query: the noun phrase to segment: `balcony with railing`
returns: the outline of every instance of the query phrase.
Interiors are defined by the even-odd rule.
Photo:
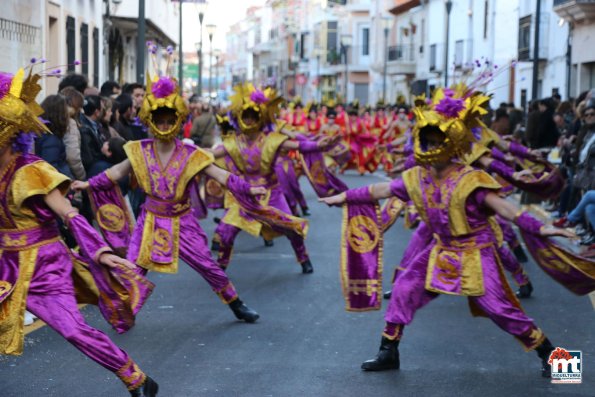
[[[415,46],[411,44],[389,46],[388,49],[387,60],[388,58],[387,71],[388,74],[414,74],[416,69],[415,60]]]
[[[389,9],[389,12],[394,15],[400,15],[421,4],[421,0],[396,0],[394,1],[394,5],[393,7]]]
[[[562,18],[577,21],[587,20],[595,18],[595,0],[554,0],[554,11]]]

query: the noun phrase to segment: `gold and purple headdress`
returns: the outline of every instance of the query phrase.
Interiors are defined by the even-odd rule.
[[[155,138],[165,140],[170,140],[176,137],[180,130],[188,115],[189,111],[185,102],[180,94],[179,86],[176,79],[168,75],[168,70],[171,63],[171,57],[173,53],[173,49],[171,46],[166,49],[168,56],[168,61],[166,69],[166,73],[151,78],[147,71],[147,82],[146,93],[139,112],[139,117],[150,129]],[[166,108],[175,112],[177,119],[175,125],[166,131],[160,131],[155,125],[153,119],[153,112],[161,108]],[[147,45],[152,56],[153,63],[155,70],[158,70],[156,58],[157,46],[149,41]]]
[[[485,127],[481,121],[481,117],[487,113],[486,107],[490,98],[480,92],[471,92],[463,83],[451,88],[444,89],[440,88],[433,92],[432,99],[427,99],[423,96],[416,98],[413,110],[416,120],[413,130],[414,156],[417,162],[423,164],[430,164],[448,161],[449,159],[462,156],[471,149],[471,145],[476,139],[474,132],[478,128]],[[427,149],[422,146],[420,132],[427,126],[437,127],[445,136],[445,140],[439,148]]]
[[[268,126],[274,125],[276,118],[279,113],[279,106],[283,100],[282,97],[278,96],[275,89],[271,87],[266,88],[263,90],[256,89],[251,83],[245,83],[234,87],[235,94],[230,97],[231,104],[230,109],[231,116],[230,120],[242,133],[251,133],[259,131]],[[243,120],[243,113],[250,110],[256,114],[258,119],[257,123],[250,125],[246,125]]]
[[[7,73],[0,72],[0,147],[4,147],[10,142],[16,139],[18,140],[21,133],[27,133],[26,140],[32,141],[30,135],[34,133],[39,134],[50,131],[39,117],[45,112],[35,100],[42,87],[37,83],[41,77],[39,74],[33,74],[31,68],[27,77],[25,79],[25,69],[19,69],[15,75]]]

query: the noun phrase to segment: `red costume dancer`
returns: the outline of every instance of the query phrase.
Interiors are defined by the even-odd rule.
[[[379,163],[374,159],[375,153],[375,145],[377,144],[377,140],[365,127],[361,119],[357,115],[357,108],[352,108],[348,110],[349,116],[348,122],[346,126],[346,135],[350,145],[352,157],[351,166],[355,168],[362,175],[367,171],[371,173],[377,169]]]

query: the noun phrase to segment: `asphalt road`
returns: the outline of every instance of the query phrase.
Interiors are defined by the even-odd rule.
[[[274,247],[265,248],[262,241],[245,234],[239,236],[228,272],[244,301],[260,313],[261,318],[255,325],[238,322],[197,273],[182,264],[177,275],[150,274],[157,287],[138,318],[136,327],[125,335],[117,335],[104,321],[93,306],[82,309],[90,324],[106,332],[137,361],[143,370],[160,383],[160,397],[208,396],[478,396],[595,396],[595,311],[589,298],[574,296],[551,280],[531,262],[525,266],[535,286],[534,297],[523,302],[524,308],[556,345],[583,352],[583,383],[579,385],[555,385],[540,377],[540,364],[535,352],[526,353],[515,340],[486,319],[471,318],[465,298],[444,296],[434,301],[418,313],[412,325],[406,328],[401,345],[401,370],[378,373],[364,373],[359,368],[362,361],[373,357],[377,351],[383,324],[383,312],[349,313],[345,311],[339,280],[339,242],[341,210],[328,208],[315,202],[313,191],[301,180],[311,206],[311,227],[307,243],[315,271],[312,275],[302,275],[286,239],[277,239]],[[20,357],[0,357],[0,397],[126,396],[127,392],[115,376],[85,357],[46,326],[26,336],[25,353]],[[399,220],[385,236],[385,288],[389,287],[393,266],[400,258],[410,235]],[[380,181],[377,177],[348,175],[343,178],[352,187]],[[208,219],[202,225],[210,236],[215,225]]]

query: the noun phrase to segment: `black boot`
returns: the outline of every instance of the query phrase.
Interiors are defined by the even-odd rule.
[[[391,290],[387,290],[389,291],[384,292],[383,297],[386,300],[390,300],[390,299],[392,295],[392,291]]]
[[[272,240],[268,240],[264,239],[264,243],[265,247],[270,247],[274,246],[274,241]]]
[[[302,216],[305,217],[309,216],[312,214],[309,211],[308,207],[304,208],[302,208]]]
[[[533,289],[531,282],[526,283],[528,284],[523,285],[522,284],[516,292],[516,296],[520,299],[525,299],[530,297],[532,293]]]
[[[229,304],[230,309],[232,310],[237,319],[246,321],[248,323],[254,323],[259,318],[259,314],[245,305],[239,298]]]
[[[157,396],[158,391],[159,387],[157,383],[151,378],[148,375],[145,380],[141,386],[134,390],[130,390],[130,395],[134,397],[152,397]]]
[[[391,340],[385,337],[382,337],[379,351],[375,359],[365,361],[361,366],[362,370],[369,371],[381,371],[400,368],[400,363],[398,347],[399,341],[397,340]]]
[[[548,363],[550,354],[555,349],[547,337],[542,344],[535,349],[539,357],[542,361],[542,366],[541,371],[542,377],[547,378],[551,378],[551,365]]]
[[[528,262],[528,258],[522,246],[520,245],[519,245],[513,249],[513,252],[516,258],[520,263],[524,263]]]
[[[211,247],[211,251],[213,251],[218,252],[220,249],[220,243],[216,241],[212,241]]]
[[[221,222],[221,218],[217,217],[214,217],[213,220],[216,224],[219,224]]]
[[[309,259],[301,263],[302,271],[302,273],[307,274],[313,273],[314,270],[310,260]]]

